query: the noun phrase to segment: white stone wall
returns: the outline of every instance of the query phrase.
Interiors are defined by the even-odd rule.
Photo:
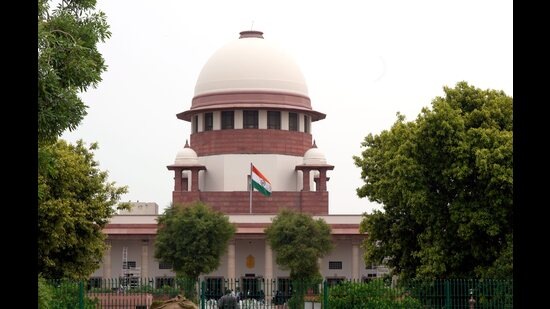
[[[154,215],[158,214],[158,204],[153,202],[129,202],[131,209],[126,209],[120,210],[119,209],[118,214],[123,215]]]
[[[254,274],[258,277],[264,277],[265,269],[265,240],[261,239],[237,239],[235,242],[235,274],[238,279],[248,274]],[[352,278],[352,245],[351,240],[338,240],[335,244],[334,250],[321,260],[320,270],[323,277],[341,277]],[[122,240],[111,240],[112,247],[110,251],[111,255],[111,278],[117,278],[122,275],[122,246],[128,246],[128,261],[135,261],[138,268],[142,268],[142,245],[143,243],[141,239],[134,239]],[[172,270],[159,269],[159,263],[154,257],[154,241],[150,240],[147,245],[148,247],[148,278],[161,277],[172,277],[176,274]],[[371,269],[366,269],[363,257],[363,250],[359,247],[359,279],[366,276],[370,273],[376,273],[380,274],[389,271],[385,268]],[[227,253],[221,257],[218,269],[208,274],[201,276],[216,276],[227,277],[228,269]],[[283,270],[276,264],[276,254],[274,251],[272,256],[273,266],[273,278],[289,277],[289,271]],[[342,261],[342,270],[337,270],[328,269],[328,261]],[[104,271],[102,264],[90,277],[103,277]],[[250,255],[254,257],[254,263],[253,267],[246,266],[246,258]]]
[[[247,191],[247,177],[250,173],[250,163],[253,163],[271,182],[273,191],[298,191],[302,189],[301,174],[299,178],[297,173],[294,168],[297,165],[303,164],[303,157],[285,155],[265,154],[225,154],[199,157],[199,162],[207,167],[207,171],[201,172],[199,179],[199,189],[202,191]],[[310,187],[314,189],[313,173],[310,173]]]

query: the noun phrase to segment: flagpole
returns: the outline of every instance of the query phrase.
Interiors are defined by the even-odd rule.
[[[252,163],[250,163],[250,176],[249,183],[250,187],[249,204],[249,212],[251,215],[252,211],[252,193],[253,189],[252,178]]]

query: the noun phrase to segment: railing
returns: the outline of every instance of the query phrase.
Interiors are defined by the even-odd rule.
[[[198,281],[186,282],[179,279],[159,277],[155,278],[139,278],[138,282],[134,281],[130,285],[126,278],[106,279],[93,279],[87,282],[78,282],[66,280],[47,280],[50,308],[115,308],[148,309],[178,295],[193,294],[190,298],[202,308],[214,309],[225,299],[236,304],[238,308],[299,308],[319,308],[341,309],[360,308],[435,308],[439,309],[478,308],[513,308],[513,280],[474,279],[432,280],[413,280],[393,283],[389,280],[376,279],[368,282],[345,280],[339,282],[326,280],[317,284],[309,283],[305,286],[297,282],[292,282],[287,278],[272,279],[254,278],[227,279],[223,278],[205,278]],[[292,302],[297,294],[303,295],[303,302]]]

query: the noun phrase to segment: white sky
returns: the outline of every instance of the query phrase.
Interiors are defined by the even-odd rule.
[[[330,214],[359,214],[382,206],[357,197],[356,188],[363,185],[359,168],[355,167],[351,156],[361,154],[360,144],[368,133],[377,134],[394,123],[398,111],[405,115],[407,120],[414,120],[423,106],[430,106],[432,98],[443,95],[443,85],[453,86],[462,79],[477,87],[503,90],[513,96],[513,46],[512,1],[299,1],[295,0],[263,1],[143,1],[129,0],[103,1],[99,0],[96,7],[105,12],[111,27],[112,37],[99,47],[109,68],[99,86],[81,95],[89,107],[87,116],[76,131],[64,133],[63,138],[72,142],[81,138],[87,143],[98,141],[100,148],[95,154],[102,170],[109,170],[109,180],[130,187],[122,201],[158,202],[161,211],[170,204],[173,187],[173,173],[166,169],[190,135],[190,123],[178,120],[176,114],[190,108],[196,80],[202,67],[213,53],[229,41],[237,39],[240,31],[253,28],[264,32],[264,38],[275,42],[293,56],[305,76],[313,109],[327,114],[326,119],[312,123],[312,132],[319,148],[325,152],[328,163],[336,166],[329,174]]]

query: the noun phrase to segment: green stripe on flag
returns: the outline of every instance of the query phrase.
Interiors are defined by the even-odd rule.
[[[271,194],[271,192],[269,191],[261,184],[253,180],[252,182],[253,188],[254,188],[265,196],[270,196]]]

